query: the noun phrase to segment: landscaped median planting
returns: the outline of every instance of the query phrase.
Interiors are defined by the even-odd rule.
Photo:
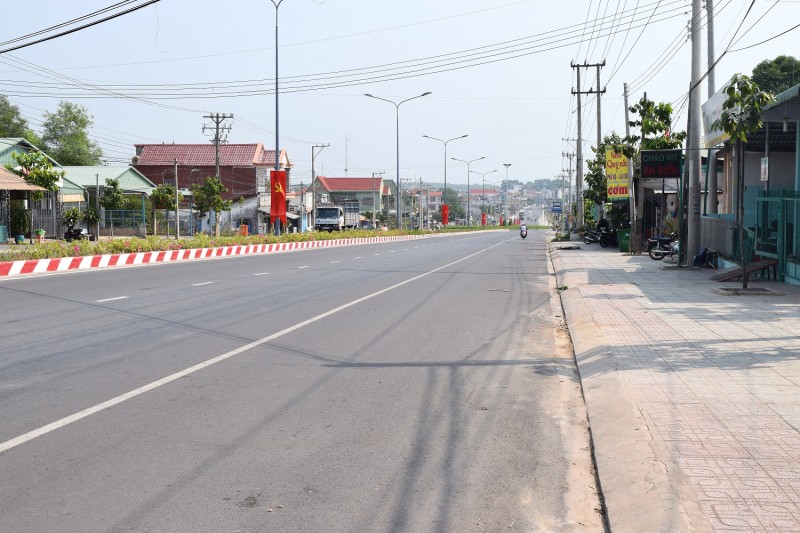
[[[420,232],[378,231],[350,231],[342,233],[288,234],[284,236],[224,237],[214,237],[203,235],[178,240],[155,237],[102,240],[98,242],[81,241],[65,242],[51,242],[16,248],[0,255],[0,277],[124,266],[133,266],[167,262],[281,252],[305,249],[407,240],[433,235]]]

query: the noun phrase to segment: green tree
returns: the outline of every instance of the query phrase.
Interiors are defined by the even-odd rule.
[[[638,103],[630,107],[630,111],[639,117],[629,122],[630,127],[639,128],[639,135],[632,135],[624,139],[629,146],[628,150],[624,152],[629,158],[629,164],[633,164],[635,177],[640,177],[640,150],[677,149],[682,147],[687,135],[685,131],[675,131],[672,122],[673,107],[668,103],[656,103],[644,97]],[[642,239],[640,224],[631,225],[631,247],[632,251],[638,252]],[[641,213],[643,209],[643,196],[639,187],[639,192],[637,199],[637,212]]]
[[[773,94],[778,94],[800,83],[800,60],[791,56],[785,55],[781,55],[772,60],[765,60],[761,62],[753,69],[752,76],[752,80],[762,91]]]
[[[192,184],[192,190],[194,197],[194,203],[200,211],[209,212],[213,210],[216,214],[215,221],[215,236],[220,237],[220,220],[222,211],[230,211],[232,205],[232,201],[223,199],[222,196],[227,190],[220,179],[215,177],[209,177],[201,184]]]
[[[107,210],[117,210],[122,208],[125,204],[125,194],[120,188],[118,179],[108,178],[105,181],[106,184],[100,197],[99,201],[103,208]]]
[[[0,95],[0,137],[23,138],[30,142],[37,147],[41,145],[41,139],[30,129],[26,119],[22,116],[18,107],[12,104],[5,95]]]
[[[447,188],[443,192],[443,203],[447,203],[449,210],[449,217],[450,221],[465,217],[465,210],[459,201],[459,194],[455,189]]]
[[[746,75],[736,74],[725,90],[726,98],[720,118],[712,124],[712,128],[723,131],[728,134],[733,142],[738,167],[737,204],[737,217],[741,266],[742,270],[743,289],[747,289],[748,279],[746,268],[750,258],[745,256],[744,203],[744,153],[743,146],[747,141],[747,135],[763,127],[761,113],[766,106],[775,100],[772,94],[761,90],[757,84]]]
[[[100,147],[89,139],[88,130],[93,124],[92,118],[85,107],[62,100],[54,113],[45,112],[44,117],[42,138],[43,148],[48,154],[62,165],[83,166],[99,165],[103,154]]]
[[[632,135],[625,139],[636,151],[641,150],[672,149],[681,148],[686,137],[686,131],[673,131],[672,119],[673,109],[670,103],[661,103],[657,104],[644,96],[639,102],[630,108],[631,112],[637,114],[639,118],[629,122],[630,127],[639,128],[641,135]]]
[[[150,199],[153,206],[153,233],[157,235],[157,224],[156,209],[165,209],[167,214],[167,221],[170,208],[175,205],[176,197],[176,191],[174,185],[162,183],[155,188],[151,194]],[[178,191],[178,203],[183,200],[182,196]],[[169,236],[169,226],[167,223],[167,236]]]
[[[605,136],[600,147],[592,147],[592,150],[595,154],[595,158],[587,161],[588,171],[584,174],[584,178],[588,185],[584,193],[584,198],[599,206],[601,206],[608,202],[606,174],[606,149],[611,149],[615,151],[624,153],[630,158],[632,154],[629,145],[616,133],[612,131],[611,135]]]
[[[11,154],[17,165],[7,165],[7,169],[24,178],[28,183],[42,187],[51,192],[58,192],[58,181],[64,176],[64,171],[54,169],[51,162],[43,153],[36,151],[30,151],[22,154],[16,153]],[[31,192],[31,198],[36,199],[43,199],[45,193],[42,191]]]

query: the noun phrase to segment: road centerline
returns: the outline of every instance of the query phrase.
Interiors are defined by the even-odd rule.
[[[0,454],[24,443],[90,416],[177,380],[260,346],[361,303],[421,279],[488,251],[505,243],[499,242],[451,262],[346,303],[282,330],[172,374],[70,415],[1,443],[0,444]]]

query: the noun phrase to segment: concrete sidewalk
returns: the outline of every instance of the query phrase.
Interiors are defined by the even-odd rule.
[[[751,280],[750,286],[773,289],[779,295],[720,295],[712,291],[722,287],[741,287],[741,282],[718,283],[709,280],[714,270],[677,269],[668,262],[621,254],[614,249],[574,243],[551,243],[551,257],[577,359],[591,426],[599,475],[612,532],[678,531],[800,531],[800,287],[780,283]]]

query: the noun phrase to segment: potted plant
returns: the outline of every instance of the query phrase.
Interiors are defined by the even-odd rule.
[[[90,236],[90,240],[96,240],[99,236],[92,236],[91,232],[91,228],[96,227],[100,220],[100,214],[95,208],[89,207],[86,211],[83,216],[83,220],[87,223],[87,228],[89,228]]]
[[[72,229],[82,218],[82,214],[79,208],[74,207],[65,210],[62,216],[62,222],[66,225],[68,229]]]
[[[22,245],[25,241],[25,236],[28,232],[29,226],[28,212],[21,210],[16,212],[12,220],[12,232],[15,236],[15,242]]]

